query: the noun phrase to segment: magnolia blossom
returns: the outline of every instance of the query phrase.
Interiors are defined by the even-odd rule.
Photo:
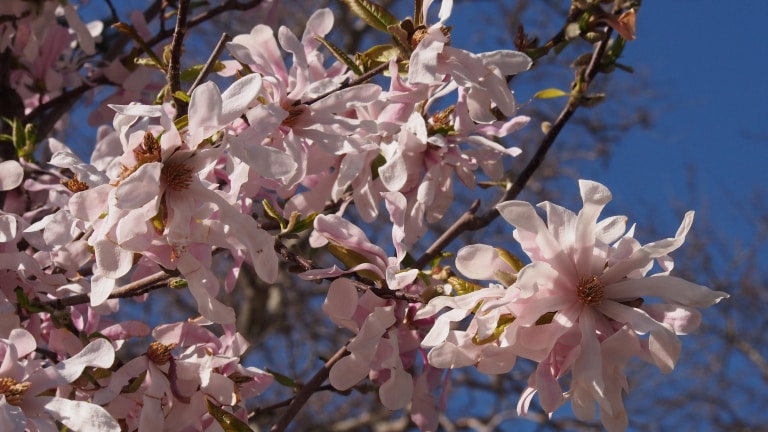
[[[258,369],[242,367],[238,362],[249,345],[241,335],[228,331],[220,338],[197,324],[187,322],[157,326],[152,333],[157,342],[151,343],[145,355],[130,360],[114,373],[108,384],[95,393],[94,402],[107,405],[107,410],[119,419],[123,419],[129,426],[129,430],[166,430],[170,431],[195,430],[216,430],[215,423],[208,413],[208,401],[235,412],[242,422],[248,420],[243,404],[244,400],[262,393],[272,382],[272,376]],[[125,386],[134,379],[139,379],[140,387],[132,391],[125,391]],[[179,351],[178,357],[172,351]]]
[[[0,427],[3,431],[22,432],[26,430],[35,430],[43,432],[54,432],[60,429],[53,420],[59,421],[72,430],[101,432],[120,431],[120,427],[115,419],[103,408],[84,399],[86,394],[71,383],[78,379],[87,367],[108,368],[114,360],[114,351],[109,342],[103,339],[95,339],[76,355],[53,365],[47,365],[42,361],[32,357],[36,346],[35,337],[24,329],[14,329],[7,339],[0,339],[0,353],[3,358],[0,368]],[[66,396],[75,391],[79,396],[74,400]]]
[[[574,412],[579,419],[588,420],[594,416],[594,403],[599,405],[602,423],[611,430],[624,430],[627,420],[621,393],[628,390],[622,371],[631,354],[656,365],[665,374],[673,369],[682,348],[677,335],[689,333],[698,327],[701,317],[697,308],[709,307],[729,295],[668,275],[674,264],[668,254],[682,245],[693,220],[693,212],[688,212],[674,237],[642,245],[632,237],[635,228],[625,231],[626,218],[621,215],[598,221],[601,210],[611,199],[611,193],[601,184],[583,180],[579,182],[584,208],[577,214],[547,201],[539,205],[547,211],[547,223],[542,220],[531,205],[522,201],[508,201],[497,206],[501,215],[516,228],[514,236],[532,262],[520,270],[515,281],[505,288],[496,285],[454,298],[436,298],[416,317],[427,316],[444,307],[453,309],[438,318],[438,322],[459,321],[473,311],[475,316],[466,332],[446,331],[446,325],[436,325],[424,341],[425,345],[441,348],[430,359],[444,368],[476,363],[481,368],[485,358],[503,351],[511,361],[513,354],[537,360],[539,365],[521,399],[520,411],[525,413],[533,395],[538,392],[541,405],[548,412],[552,412],[567,400],[571,401]],[[471,277],[488,278],[499,274],[497,270],[473,270],[487,267],[489,255],[485,249],[470,245],[471,253],[464,252],[459,265]],[[558,380],[571,373],[571,388],[564,393]],[[662,271],[645,278],[656,262]],[[616,355],[619,348],[627,349],[622,355]],[[460,343],[470,338],[474,344]],[[651,297],[659,299],[646,304]]]

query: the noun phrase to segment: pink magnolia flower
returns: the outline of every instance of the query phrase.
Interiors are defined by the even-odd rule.
[[[22,432],[26,430],[34,430],[44,432],[54,432],[60,429],[53,420],[59,421],[72,430],[92,432],[119,432],[120,427],[116,420],[103,408],[87,400],[89,394],[71,384],[80,377],[86,367],[106,368],[111,366],[114,360],[114,351],[110,343],[104,339],[97,339],[91,342],[77,354],[54,365],[49,365],[38,359],[33,358],[33,352],[37,345],[33,336],[24,329],[14,329],[7,339],[0,339],[0,354],[3,358],[0,368],[0,427],[3,431]],[[75,399],[69,397],[76,393]]]
[[[415,416],[424,424],[431,423],[433,419],[429,413],[436,412],[435,402],[429,393],[437,386],[433,379],[414,378],[410,368],[416,363],[422,324],[413,321],[415,309],[405,302],[381,298],[369,290],[359,296],[355,284],[346,278],[340,278],[332,282],[322,309],[334,323],[355,333],[347,347],[350,354],[342,359],[332,367],[329,378],[332,385],[339,390],[348,390],[367,377],[379,385],[379,396],[382,403],[390,409],[402,409],[415,397],[418,402]],[[322,236],[324,240],[355,254],[365,261],[346,270],[336,267],[306,272],[301,276],[308,278],[327,277],[354,272],[373,280],[383,289],[418,294],[424,291],[424,286],[417,280],[418,270],[400,271],[400,263],[405,256],[405,197],[395,192],[389,192],[386,197],[390,218],[394,226],[392,235],[397,257],[389,257],[379,246],[372,244],[361,229],[337,215],[320,215],[315,219],[314,246],[320,246],[317,237]],[[431,371],[426,364],[421,373]]]
[[[410,83],[422,83],[426,84],[443,81],[447,75],[460,86],[466,89],[470,116],[475,121],[482,123],[489,123],[497,120],[491,111],[492,104],[509,117],[515,115],[516,106],[513,94],[504,78],[528,70],[532,64],[532,60],[524,54],[516,51],[500,50],[477,54],[449,46],[450,39],[443,31],[443,24],[449,17],[452,11],[453,1],[442,1],[439,13],[439,21],[429,27],[411,55],[409,62],[408,79]],[[430,2],[425,2],[423,9],[425,23]]]
[[[213,422],[208,413],[208,401],[235,411],[242,421],[247,420],[247,414],[243,404],[245,399],[260,394],[272,383],[272,376],[255,368],[245,368],[238,364],[248,345],[241,335],[228,333],[219,338],[204,328],[189,322],[157,326],[153,332],[156,341],[151,344],[146,354],[129,361],[114,373],[108,384],[94,394],[94,403],[107,403],[107,409],[117,418],[124,419],[130,430],[207,430]],[[125,386],[136,377],[141,377],[141,385],[132,391],[125,391]],[[180,351],[175,356],[172,351]]]
[[[598,221],[602,208],[612,199],[608,188],[598,183],[583,180],[579,182],[584,208],[577,214],[549,202],[540,204],[547,212],[547,223],[542,220],[531,205],[522,201],[508,201],[497,206],[501,215],[516,228],[514,235],[532,262],[520,271],[515,282],[502,291],[498,284],[457,298],[434,298],[423,314],[428,315],[446,306],[454,309],[440,316],[426,343],[440,347],[442,341],[454,343],[448,359],[457,359],[462,352],[471,361],[478,361],[477,351],[502,350],[538,361],[539,365],[521,399],[520,411],[525,412],[533,394],[538,393],[544,411],[551,412],[569,399],[577,418],[584,420],[593,418],[595,402],[600,407],[602,423],[613,431],[627,428],[621,392],[628,390],[622,370],[629,356],[635,355],[656,365],[666,374],[673,369],[681,350],[677,335],[689,333],[700,325],[700,309],[715,304],[729,295],[669,275],[673,260],[667,255],[682,245],[693,220],[693,212],[688,212],[674,237],[640,245],[625,228],[626,217],[618,216]],[[488,264],[487,253],[475,246],[475,252],[459,261],[472,277],[485,278],[496,273],[480,269]],[[468,334],[451,333],[445,324],[460,320],[471,312],[477,309]],[[490,347],[482,349],[454,342],[460,337],[469,338],[474,332],[473,341]],[[571,388],[565,393],[557,380],[571,373]],[[645,277],[655,263],[663,270],[650,277]],[[646,298],[659,298],[653,304],[644,305]],[[627,350],[619,354],[619,347]]]

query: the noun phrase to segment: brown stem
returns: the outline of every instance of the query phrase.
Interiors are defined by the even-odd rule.
[[[344,346],[336,352],[310,380],[299,390],[290,403],[286,411],[276,424],[271,428],[270,432],[281,432],[285,430],[311,396],[319,389],[323,382],[328,378],[331,367],[344,357],[350,354]]]
[[[117,298],[125,298],[138,296],[159,288],[167,286],[167,283],[177,275],[164,272],[159,272],[123,286],[112,291],[109,297],[110,299]],[[58,309],[65,307],[88,303],[90,302],[90,296],[87,294],[79,294],[61,299],[51,300],[45,302],[41,302],[40,307],[50,307]]]
[[[213,69],[216,64],[218,59],[225,47],[227,42],[231,41],[233,39],[227,33],[223,33],[220,38],[214,50],[210,56],[197,77],[190,88],[188,92],[190,94],[204,81]]]
[[[189,13],[189,8],[190,0],[179,0],[176,24],[172,40],[167,70],[167,80],[171,97],[175,100],[177,106],[176,119],[186,114],[186,103],[174,97],[177,91],[181,91],[180,78],[180,62],[184,39],[187,28],[187,17]]]
[[[353,80],[342,83],[339,87],[309,100],[305,101],[297,101],[295,105],[303,104],[306,105],[310,105],[319,101],[328,96],[341,90],[359,85],[366,82],[385,70],[389,67],[389,63],[384,63],[363,74]]]

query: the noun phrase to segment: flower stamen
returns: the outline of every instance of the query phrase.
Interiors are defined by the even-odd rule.
[[[147,355],[150,360],[154,363],[158,365],[163,365],[167,363],[170,359],[171,355],[171,350],[176,347],[174,344],[164,344],[160,342],[156,341],[151,343],[147,351]]]
[[[12,378],[7,377],[5,378],[0,378],[0,391],[6,398],[6,402],[11,405],[20,406],[23,401],[24,395],[31,385],[29,382],[23,382],[19,383]]]
[[[162,169],[162,175],[164,178],[169,189],[179,192],[186,189],[192,184],[192,179],[193,169],[182,163],[166,163]]]
[[[586,305],[596,305],[600,303],[604,296],[604,286],[598,276],[593,275],[593,276],[580,278],[577,287],[577,297],[580,302]]]

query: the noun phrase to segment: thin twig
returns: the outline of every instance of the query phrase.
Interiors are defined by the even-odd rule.
[[[223,33],[220,38],[214,50],[210,56],[197,77],[190,88],[188,92],[190,94],[204,81],[213,69],[217,62],[219,57],[224,49],[226,43],[232,40],[231,36],[226,33]]]
[[[271,428],[270,432],[281,432],[285,430],[311,396],[319,389],[323,382],[328,378],[331,367],[344,357],[350,354],[346,349],[346,345],[335,353],[297,393],[289,405],[286,411],[276,424]]]
[[[384,63],[363,74],[353,80],[344,82],[338,87],[314,98],[304,101],[297,101],[294,105],[302,104],[306,105],[310,105],[319,101],[328,96],[344,89],[356,86],[366,82],[385,70],[389,67],[389,63]]]
[[[123,286],[112,291],[108,299],[135,297],[146,293],[155,289],[167,286],[167,282],[178,276],[164,272],[159,272]],[[50,307],[58,309],[65,307],[88,303],[90,302],[90,294],[79,294],[61,299],[51,300],[45,302],[41,302],[40,307]]]
[[[175,93],[181,90],[180,79],[180,62],[184,39],[187,28],[187,16],[189,12],[189,8],[190,0],[179,0],[176,24],[171,45],[167,69],[167,81],[171,98],[175,100],[177,105],[177,110],[176,117],[178,118],[186,114],[186,104],[174,97]]]

